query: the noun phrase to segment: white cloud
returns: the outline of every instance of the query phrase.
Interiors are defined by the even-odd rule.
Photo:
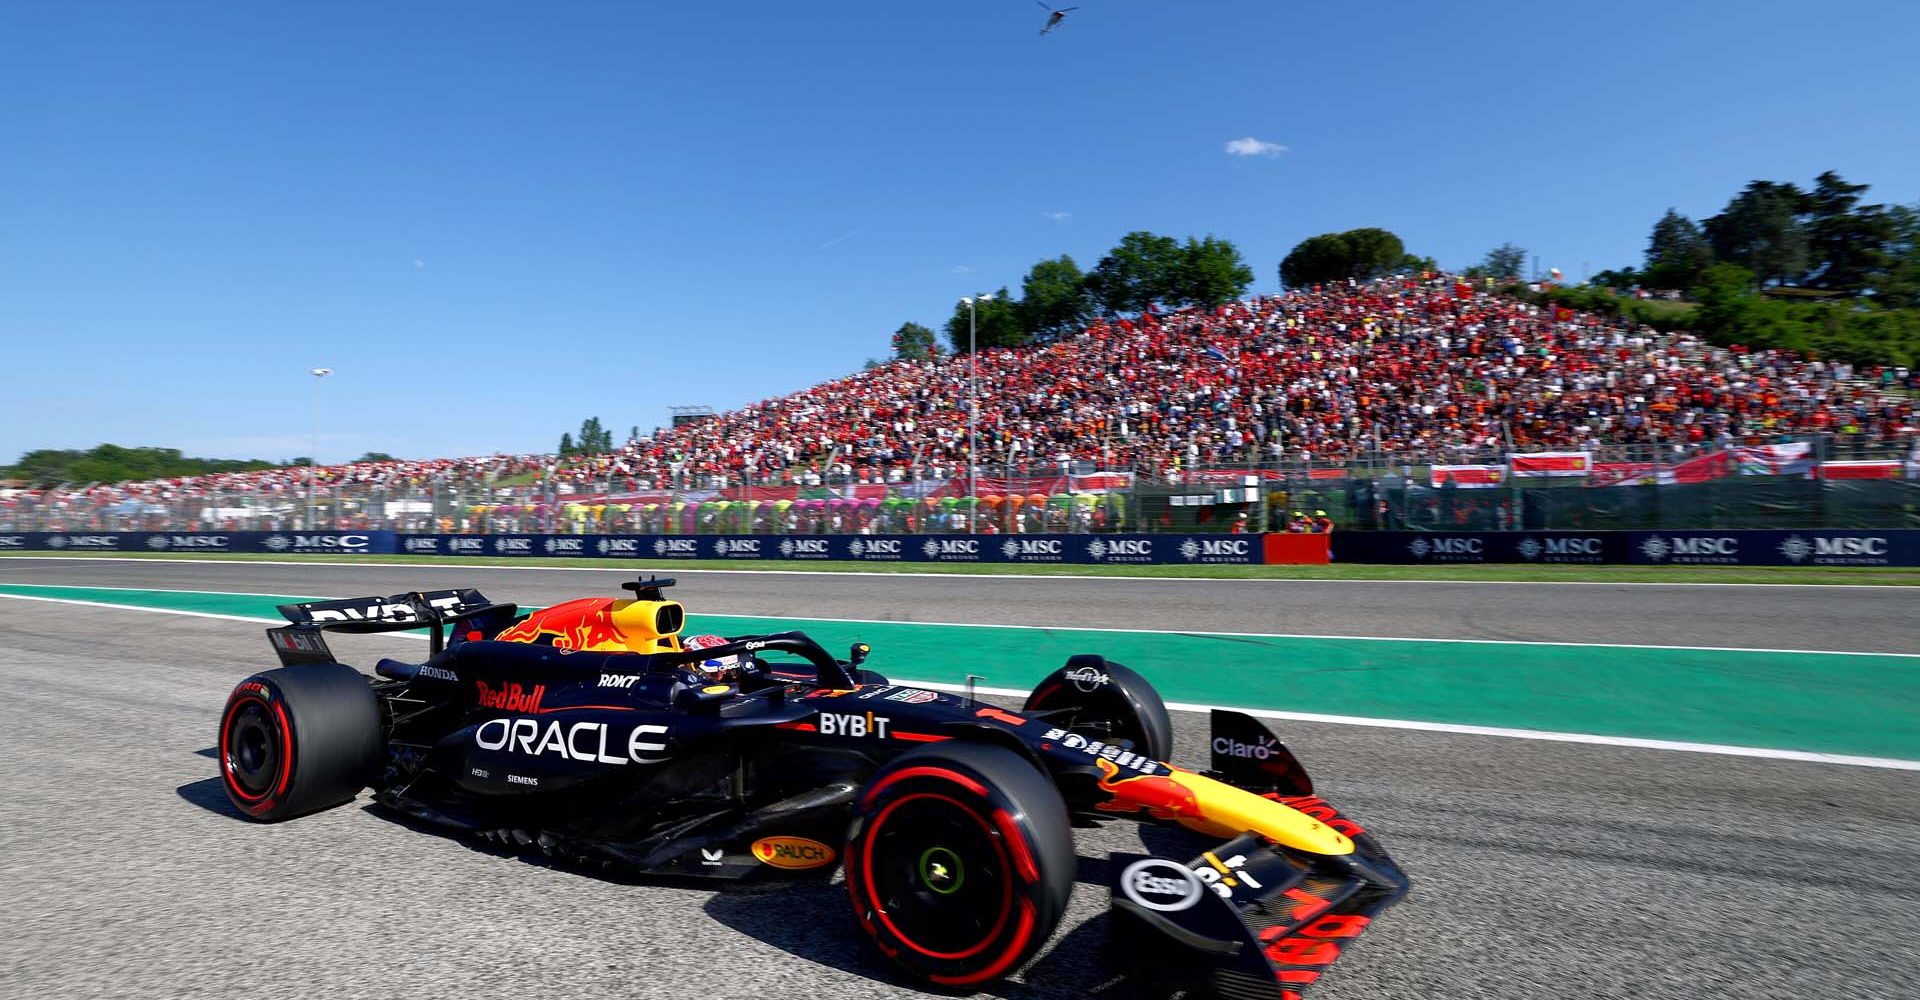
[[[949,268],[948,273],[958,275],[962,275],[975,273],[975,269],[963,264],[959,264]]]
[[[1072,217],[1072,213],[1063,211],[1043,212],[1044,217],[1052,221],[1059,222],[1064,222],[1069,221]]]
[[[851,230],[820,245],[819,249],[827,249],[840,244],[851,238],[857,234],[858,230]]]
[[[419,259],[412,259],[413,266],[417,269],[424,269],[427,265],[423,260]]]
[[[1229,141],[1225,146],[1225,151],[1230,155],[1250,157],[1255,156],[1276,156],[1288,152],[1288,147],[1277,143],[1269,142],[1250,137],[1246,137]]]

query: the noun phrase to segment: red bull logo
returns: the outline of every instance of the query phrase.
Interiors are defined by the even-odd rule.
[[[1193,790],[1180,783],[1173,776],[1135,775],[1122,778],[1117,764],[1105,759],[1096,759],[1095,764],[1103,774],[1097,786],[1112,796],[1110,800],[1096,805],[1097,810],[1116,813],[1132,813],[1144,810],[1151,817],[1165,821],[1205,818],[1198,797]]]
[[[545,685],[535,685],[530,692],[517,683],[508,684],[495,688],[482,681],[476,681],[478,703],[482,708],[519,713],[539,713]]]
[[[546,636],[552,636],[551,645],[557,648],[582,651],[628,649],[628,636],[615,622],[612,599],[586,599],[569,602],[536,612],[524,621],[500,633],[498,637],[500,641],[536,643]]]

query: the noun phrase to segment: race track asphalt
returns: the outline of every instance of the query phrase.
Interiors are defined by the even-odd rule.
[[[361,802],[273,827],[244,822],[224,801],[210,756],[216,713],[233,682],[270,662],[258,625],[0,599],[0,913],[0,995],[28,997],[886,997],[918,995],[860,943],[839,885],[803,883],[730,889],[611,881],[404,827]],[[1362,727],[1280,724],[1328,798],[1375,831],[1415,878],[1414,893],[1378,923],[1311,994],[1312,998],[1907,997],[1920,967],[1920,777],[1915,772]],[[699,576],[684,596],[704,611],[833,615],[839,601],[872,602],[836,616],[879,618],[910,610],[922,620],[1008,620],[1147,628],[1143,609],[1161,602],[1239,610],[1207,627],[1271,631],[1275,618],[1253,616],[1267,590],[1210,584],[1156,587],[1119,598],[1097,586],[1071,591],[1079,607],[988,598],[983,580],[926,590],[919,579]],[[375,593],[467,582],[531,604],[595,591],[594,574],[496,574],[415,569],[46,563],[25,574],[7,560],[5,581],[320,594]],[[1138,997],[1132,979],[1113,976],[1104,953],[1106,854],[1143,848],[1140,828],[1118,824],[1079,834],[1080,880],[1069,917],[1043,958],[994,993],[1007,998]],[[1579,639],[1584,599],[1666,620],[1691,617],[1695,588],[1516,588],[1500,605],[1553,609],[1542,638]],[[1318,599],[1319,632],[1344,622],[1360,634],[1513,628],[1521,623],[1406,584],[1347,597],[1421,605],[1425,621],[1382,623]],[[1895,611],[1865,591],[1789,594],[1726,588],[1761,605],[1746,621],[1797,607],[1839,617],[1820,626],[1868,648],[1911,652],[1911,639],[1870,624]],[[418,653],[414,639],[338,636],[333,645],[348,663]],[[1204,764],[1204,718],[1176,713],[1177,763]],[[1818,646],[1762,630],[1740,644]],[[1743,632],[1721,625],[1688,641],[1722,645]],[[1651,620],[1631,641],[1670,634]]]

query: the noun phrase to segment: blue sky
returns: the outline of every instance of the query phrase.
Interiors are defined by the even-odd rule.
[[[1452,267],[1510,239],[1571,275],[1637,261],[1649,226],[1668,205],[1705,217],[1753,177],[1802,181],[1833,167],[1886,202],[1920,200],[1920,116],[1913,105],[1920,10],[1909,3],[1628,2],[1594,5],[1088,0],[1049,38],[1032,0],[930,0],[892,4],[412,3],[242,4],[12,0],[0,16],[0,462],[30,448],[148,443],[219,456],[281,458],[308,452],[313,365],[337,370],[320,388],[319,456],[332,461],[375,449],[411,457],[545,449],[590,414],[617,428],[663,424],[669,404],[733,406],[856,370],[905,319],[939,327],[960,294],[1017,282],[1032,261],[1066,252],[1088,267],[1127,230],[1216,235],[1238,242],[1268,292],[1279,260],[1302,237],[1377,224]]]

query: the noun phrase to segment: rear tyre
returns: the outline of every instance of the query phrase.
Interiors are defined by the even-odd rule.
[[[1070,897],[1076,865],[1067,809],[1050,780],[1016,753],[994,745],[952,741],[903,754],[878,770],[859,796],[845,857],[846,880],[854,910],[863,930],[892,962],[937,988],[969,990],[1014,973],[1040,949],[1057,925]]]
[[[251,676],[235,687],[220,718],[217,747],[223,784],[230,801],[249,818],[276,822],[350,801],[377,776],[383,752],[379,705],[365,677],[351,668],[334,662],[283,667]]]
[[[1167,761],[1172,753],[1172,723],[1161,696],[1145,678],[1129,668],[1094,654],[1081,654],[1070,657],[1065,666],[1041,681],[1026,701],[1023,712],[1048,712],[1047,719],[1061,727],[1104,742],[1129,741],[1133,750],[1160,761]]]

